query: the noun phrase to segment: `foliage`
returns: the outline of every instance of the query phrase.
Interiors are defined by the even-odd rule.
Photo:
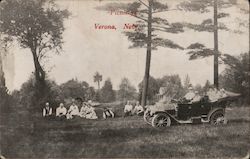
[[[180,79],[179,75],[166,75],[161,78],[159,80],[158,78],[159,84],[160,87],[164,87],[165,91],[165,95],[170,97],[173,98],[177,99],[183,96],[184,94],[184,89],[182,85],[181,78]]]
[[[23,108],[31,112],[32,112],[35,110],[35,112],[39,112],[40,111],[36,111],[43,107],[45,102],[47,102],[51,103],[51,106],[54,107],[58,106],[59,102],[62,102],[62,98],[60,95],[61,91],[59,87],[55,82],[48,79],[44,82],[46,82],[46,87],[44,88],[46,91],[46,95],[39,99],[38,101],[35,97],[36,91],[35,78],[33,74],[32,74],[28,81],[22,84],[21,89],[18,91],[14,91],[12,94],[13,97],[18,100],[18,105],[20,104],[22,108]]]
[[[60,10],[53,0],[10,0],[4,0],[0,6],[0,33],[7,36],[9,40],[16,41],[23,48],[31,49],[30,50],[32,54],[35,68],[35,93],[33,97],[36,100],[42,101],[46,97],[47,89],[45,78],[46,78],[46,74],[41,64],[42,59],[46,58],[48,54],[54,52],[59,53],[62,47],[62,36],[64,29],[63,20],[68,17],[70,13],[66,10]]]
[[[114,92],[112,84],[110,79],[108,79],[104,82],[104,85],[101,89],[101,101],[105,103],[111,102],[115,101],[115,92]]]
[[[183,87],[184,89],[188,89],[189,88],[191,84],[189,75],[187,74],[185,77]]]
[[[245,98],[245,102],[250,102],[249,97],[249,92],[250,88],[249,81],[250,77],[249,62],[249,55],[248,53],[244,53],[239,56],[235,57],[230,55],[225,55],[223,58],[223,60],[227,67],[222,73],[220,76],[221,76],[221,81],[220,79],[221,87],[222,87],[230,91],[239,93]]]
[[[209,12],[209,7],[213,7],[214,4],[212,0],[194,0],[190,1],[184,1],[178,5],[178,8],[185,11],[193,11],[202,13]],[[236,4],[237,2],[237,0],[219,0],[218,3],[218,7],[221,8],[225,8],[230,7]],[[224,17],[228,14],[224,13],[219,13],[221,14],[220,17]]]
[[[123,78],[121,81],[121,82],[119,86],[118,94],[118,98],[120,101],[124,101],[136,99],[136,90],[134,86],[132,86],[132,85],[128,79],[127,78]]]
[[[98,72],[96,72],[94,76],[94,82],[97,82],[98,86],[98,89],[100,89],[100,83],[102,80],[102,75]]]
[[[4,76],[1,77],[0,75],[0,100],[1,98],[0,103],[0,113],[9,113],[11,109],[11,107],[13,103],[12,97],[9,95],[7,87],[6,88],[5,83]]]
[[[158,80],[151,76],[150,76],[149,80],[149,84],[148,89],[147,98],[149,102],[150,103],[154,102],[155,99],[155,95],[158,94],[160,87]],[[140,82],[138,86],[139,88],[139,100],[141,100],[142,94],[143,85],[143,81],[141,82]]]
[[[212,85],[208,79],[203,87],[203,92],[207,92]]]
[[[95,87],[90,87],[92,86],[88,87],[85,93],[86,94],[85,97],[86,100],[95,100],[96,102],[95,98],[96,94],[95,96],[96,92],[94,88]]]
[[[138,1],[133,1],[129,3],[123,3],[119,2],[115,3],[107,3],[104,5],[96,8],[96,9],[105,11],[109,11],[113,10],[125,12],[134,17],[137,18],[136,25],[136,29],[129,31],[124,31],[125,35],[132,44],[129,48],[146,48],[146,62],[144,83],[142,95],[142,106],[146,105],[147,96],[148,92],[150,73],[150,68],[151,54],[152,50],[156,50],[159,47],[166,47],[174,49],[179,49],[183,50],[184,48],[171,40],[161,37],[161,32],[167,33],[171,33],[175,34],[179,33],[184,32],[183,25],[177,22],[171,23],[165,19],[155,15],[155,13],[164,12],[170,11],[167,4],[161,3],[164,1],[153,0],[149,0],[145,2],[141,0],[136,0]]]
[[[215,7],[213,1],[209,0],[194,0],[190,1],[184,1],[179,4],[178,7],[180,10],[197,12],[202,13],[210,12],[211,10],[210,9],[211,7]],[[189,60],[193,60],[207,57],[212,56],[215,54],[213,49],[212,48],[208,48],[202,44],[198,43],[194,43],[187,47],[188,51],[187,54],[191,55],[190,56]],[[214,24],[212,19],[205,19],[199,24],[195,24],[187,23],[183,24],[188,28],[199,32],[214,32],[215,30]],[[219,9],[228,8],[233,6],[237,4],[237,0],[218,0],[217,5]],[[216,26],[216,29],[220,30],[231,31],[224,23],[218,23],[218,26]],[[223,18],[228,17],[231,15],[222,11],[221,11],[217,14],[216,18],[219,19]]]
[[[194,87],[194,90],[198,92],[200,94],[198,95],[202,95],[201,96],[205,94],[204,90],[204,86],[203,88],[200,84],[196,84]]]
[[[167,20],[155,15],[153,16],[151,21],[148,21],[148,13],[149,11],[148,4],[144,3],[141,1],[134,2],[130,3],[109,3],[103,6],[99,7],[95,9],[108,11],[113,10],[123,11],[129,13],[134,17],[138,19],[136,22],[137,27],[138,28],[133,31],[125,31],[124,33],[128,38],[128,40],[132,42],[132,45],[128,48],[146,47],[148,41],[147,40],[147,34],[148,22],[152,24],[152,49],[157,49],[157,47],[168,47],[174,49],[183,49],[183,47],[173,42],[172,40],[159,37],[162,35],[158,32],[174,33],[175,34],[179,33],[184,32],[182,23],[171,23]],[[152,1],[152,14],[156,13],[161,12],[169,11],[168,5],[160,2],[161,1]]]
[[[190,50],[186,53],[190,55],[189,58],[189,60],[195,60],[201,58],[208,57],[214,55],[214,50],[209,48],[207,48],[202,44],[198,43],[194,43],[187,47],[187,49]]]
[[[93,98],[94,101],[101,102],[101,91],[99,90],[98,89],[95,93],[94,97]]]
[[[65,99],[69,99],[76,98],[78,97],[83,99],[84,101],[86,97],[87,99],[87,92],[89,88],[89,86],[87,82],[81,82],[76,79],[72,79],[60,85],[60,89],[62,90],[61,93],[62,98]]]
[[[28,0],[24,1],[18,0],[13,0],[11,1],[2,1],[0,9],[0,28],[0,32],[8,35],[13,37],[19,42],[21,47],[26,48],[33,49],[37,49],[36,51],[38,58],[42,58],[46,52],[53,49],[57,50],[61,48],[62,42],[62,34],[64,30],[63,22],[64,18],[68,18],[69,14],[67,10],[59,10],[53,1],[41,0]]]

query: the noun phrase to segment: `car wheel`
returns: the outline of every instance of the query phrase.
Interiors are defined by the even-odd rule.
[[[228,123],[227,122],[227,121],[224,115],[223,111],[216,111],[211,115],[210,120],[210,124],[215,125],[220,125]]]
[[[146,110],[144,113],[144,116],[143,117],[145,122],[151,125],[152,120],[152,116],[150,115],[150,111]]]
[[[168,114],[164,113],[159,113],[155,115],[154,116],[152,120],[152,126],[156,128],[163,128],[167,127],[171,125],[171,119]]]

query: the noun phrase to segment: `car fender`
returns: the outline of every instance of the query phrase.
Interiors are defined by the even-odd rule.
[[[225,108],[219,107],[217,108],[215,108],[211,110],[210,111],[207,117],[208,121],[210,121],[210,118],[213,113],[217,111],[223,111],[224,115],[225,113]]]
[[[157,111],[153,114],[155,115],[160,113],[164,113],[168,115],[171,119],[173,121],[175,121],[179,123],[179,121],[172,115],[165,111]]]

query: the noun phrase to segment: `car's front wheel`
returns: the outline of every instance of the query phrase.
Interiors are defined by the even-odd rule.
[[[163,128],[167,127],[171,125],[171,119],[169,115],[165,113],[157,113],[159,114],[155,114],[152,120],[152,126],[156,128]]]
[[[228,123],[227,122],[227,121],[224,114],[222,110],[220,110],[215,112],[211,115],[210,120],[210,124],[215,125],[220,125]]]

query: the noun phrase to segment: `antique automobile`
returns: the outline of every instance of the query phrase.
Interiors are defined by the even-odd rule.
[[[225,117],[225,109],[228,104],[229,104],[238,97],[238,95],[234,95],[234,96],[225,97],[213,102],[210,101],[207,96],[203,97],[200,101],[193,103],[188,103],[181,101],[176,101],[176,105],[171,109],[157,109],[156,110],[155,105],[149,106],[146,110],[144,114],[144,119],[147,123],[152,125],[154,127],[158,128],[162,128],[167,127],[173,124],[178,124],[199,123],[210,123],[213,125],[225,124],[227,121]]]

